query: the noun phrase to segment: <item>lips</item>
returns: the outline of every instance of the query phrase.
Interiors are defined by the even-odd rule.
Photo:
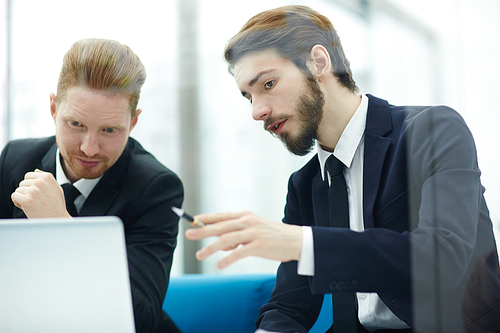
[[[92,168],[98,165],[102,161],[96,160],[87,160],[79,158],[76,158],[77,162],[82,166],[86,168]]]
[[[287,120],[285,119],[283,120],[277,121],[267,127],[267,130],[271,132],[273,132],[278,135],[280,134],[283,128],[283,127]]]

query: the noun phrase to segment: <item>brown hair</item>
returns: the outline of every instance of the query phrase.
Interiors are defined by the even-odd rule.
[[[57,104],[64,99],[68,89],[74,87],[84,87],[112,94],[121,94],[129,96],[129,104],[132,117],[135,115],[140,95],[140,90],[146,79],[146,73],[143,65],[137,55],[127,46],[116,41],[103,39],[84,39],[74,43],[64,57],[63,64],[60,75],[57,88]]]
[[[311,75],[306,63],[313,45],[321,44],[326,48],[332,61],[333,74],[341,84],[352,91],[357,91],[357,87],[353,79],[349,62],[346,58],[338,35],[329,19],[308,7],[304,6],[292,5],[294,6],[285,6],[259,13],[249,20],[233,38],[227,44],[224,53],[224,57],[228,64],[231,74],[235,63],[248,52],[274,48],[278,53],[291,61],[307,75]]]

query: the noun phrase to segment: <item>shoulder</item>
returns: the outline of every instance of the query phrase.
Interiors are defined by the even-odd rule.
[[[40,161],[50,149],[54,146],[55,142],[55,136],[43,138],[22,139],[14,140],[7,143],[3,150],[2,155],[2,160],[8,159],[10,163],[16,164],[28,161],[33,161],[35,160]]]
[[[181,186],[181,181],[177,174],[158,161],[152,154],[142,147],[142,145],[133,138],[129,138],[129,141],[123,155],[128,160],[127,173],[131,177],[137,179],[141,179],[141,183],[144,184],[154,181],[168,182],[170,184],[176,184]]]
[[[409,106],[403,107],[406,114],[405,125],[405,130],[412,140],[417,142],[423,140],[441,141],[459,137],[462,139],[473,140],[472,135],[463,117],[455,110],[447,106],[441,105],[435,106]]]
[[[434,106],[393,106],[391,111],[395,114],[399,113],[403,113],[405,116],[405,121],[410,124],[411,122],[417,125],[422,122],[427,123],[431,122],[435,123],[442,122],[449,123],[453,123],[457,122],[465,124],[465,122],[461,115],[455,110],[453,108],[443,105],[436,105]]]
[[[393,140],[393,144],[409,141],[413,144],[418,146],[423,142],[442,141],[452,137],[464,136],[471,142],[472,136],[462,116],[454,109],[444,105],[424,106],[426,105],[404,105],[402,106],[392,105],[383,100],[376,99],[376,101],[382,101],[386,104],[379,103],[379,107],[372,109],[367,118],[367,129],[365,133],[369,134],[373,133]],[[374,99],[372,95],[370,99]]]
[[[10,141],[6,144],[5,148],[14,149],[23,152],[33,152],[50,149],[55,143],[55,136],[50,136],[52,137],[39,138],[19,139]]]
[[[143,170],[147,172],[154,173],[173,173],[172,171],[156,159],[156,157],[144,148],[139,142],[132,138],[130,138],[126,149],[128,150],[129,158],[129,162],[132,167],[139,167]]]
[[[458,112],[448,106],[440,105],[429,106],[421,105],[392,105],[387,101],[368,94],[369,102],[366,131],[372,133],[384,136],[398,136],[403,133],[409,128],[412,130],[415,128],[420,129],[427,127],[435,131],[437,125],[444,125],[464,127],[465,123],[463,119]]]

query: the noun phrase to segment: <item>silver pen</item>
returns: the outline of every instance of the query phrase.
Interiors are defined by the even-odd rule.
[[[201,227],[206,225],[202,222],[193,218],[193,217],[186,213],[185,212],[183,209],[172,206],[171,208],[179,217],[183,218],[188,221],[191,225],[192,226]]]

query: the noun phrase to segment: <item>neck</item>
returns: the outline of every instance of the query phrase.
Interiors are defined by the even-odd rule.
[[[345,128],[361,103],[361,97],[348,89],[341,86],[336,82],[336,84],[324,89],[325,97],[324,116],[318,128],[317,140],[321,147],[328,151],[333,152]]]

